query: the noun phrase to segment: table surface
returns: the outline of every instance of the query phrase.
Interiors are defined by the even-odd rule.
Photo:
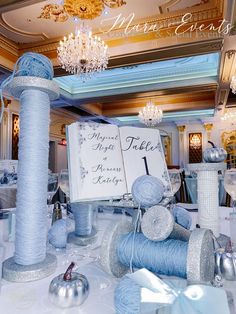
[[[15,184],[8,185],[2,184],[0,184],[0,209],[3,209],[16,206],[16,199],[17,185]]]
[[[41,280],[27,283],[13,283],[2,280],[2,285],[0,297],[0,313],[9,314],[95,314],[111,314],[115,313],[113,301],[114,290],[119,280],[105,273],[101,268],[99,264],[99,251],[102,240],[103,232],[113,220],[121,219],[121,215],[105,213],[99,213],[97,221],[98,237],[97,241],[89,247],[80,247],[70,244],[66,250],[57,251],[53,248],[49,248],[49,252],[55,253],[58,261],[58,266],[55,273],[49,277],[45,278]],[[66,309],[61,309],[51,304],[48,298],[48,288],[52,279],[59,274],[65,271],[71,261],[75,261],[77,266],[77,271],[87,276],[90,284],[90,292],[88,297],[82,306]],[[230,209],[224,208],[220,208],[220,215],[223,221],[222,230],[227,233],[229,223],[227,219]],[[233,304],[236,304],[236,282],[225,282],[225,288],[233,293],[235,299]],[[4,242],[6,252],[5,258],[12,256],[14,249],[14,243],[10,242]],[[6,219],[0,222],[0,229],[3,233],[7,231],[5,230]],[[68,229],[73,230],[73,221],[68,218]],[[193,226],[195,225],[197,213],[191,212],[193,219]],[[0,234],[2,238],[6,238],[4,234]],[[128,217],[123,216],[125,219]]]

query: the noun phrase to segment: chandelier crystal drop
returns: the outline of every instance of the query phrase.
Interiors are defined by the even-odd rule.
[[[102,41],[100,37],[93,36],[89,28],[88,28],[83,25],[81,25],[79,29],[73,34],[71,33],[67,38],[66,35],[62,41],[61,40],[57,50],[58,54],[58,58],[59,62],[63,69],[72,74],[80,75],[83,81],[89,78],[95,73],[101,72],[107,68],[108,64],[108,46]]]
[[[236,121],[236,110],[227,110],[221,118],[221,120],[226,121],[232,121],[232,122]]]
[[[162,121],[163,115],[163,111],[156,106],[152,101],[149,101],[143,109],[139,112],[139,116],[138,116],[140,121],[149,127],[152,127],[156,125]]]

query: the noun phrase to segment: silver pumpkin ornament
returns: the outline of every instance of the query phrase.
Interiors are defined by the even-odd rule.
[[[227,155],[226,149],[215,146],[213,142],[209,141],[208,141],[212,146],[211,148],[207,148],[204,152],[203,155],[203,159],[204,157],[205,162],[214,163],[222,162],[226,159]]]
[[[215,254],[216,268],[216,273],[221,276],[225,279],[227,280],[234,281],[236,280],[236,252],[227,252],[227,250],[225,250],[221,248],[222,249],[218,249]]]
[[[89,292],[89,282],[85,276],[76,272],[72,272],[73,268],[76,265],[72,262],[66,271],[65,274],[61,274],[53,279],[50,284],[49,289],[49,300],[54,304],[62,308],[67,308],[81,305],[85,301],[88,296]]]

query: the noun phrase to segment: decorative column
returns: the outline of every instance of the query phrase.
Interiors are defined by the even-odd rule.
[[[177,128],[179,132],[179,165],[182,167],[186,166],[185,165],[185,159],[186,161],[185,154],[186,151],[185,146],[185,138],[184,138],[186,126],[184,125],[179,125],[181,126],[177,126]]]
[[[10,101],[4,101],[5,109],[3,116],[2,122],[0,126],[0,159],[11,159],[9,155],[9,147],[8,143],[9,141],[8,124],[9,126],[8,110],[6,110],[8,106],[9,102]],[[0,109],[1,107],[1,102],[0,104]]]
[[[211,140],[211,133],[213,126],[213,124],[211,123],[204,123],[204,128],[207,134],[207,141]]]
[[[201,228],[206,228],[212,230],[212,231],[216,237],[219,237],[219,188],[218,171],[223,171],[227,168],[225,163],[199,163],[197,164],[188,164],[188,170],[197,172],[197,184],[198,206],[198,222]]]

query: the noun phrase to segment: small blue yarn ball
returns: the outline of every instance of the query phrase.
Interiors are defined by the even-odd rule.
[[[64,248],[66,247],[67,239],[67,231],[66,220],[62,219],[58,219],[60,220],[55,221],[53,225],[51,227],[48,232],[48,241],[56,248]]]
[[[141,293],[141,288],[139,285],[129,278],[125,276],[122,279],[117,286],[115,290],[114,299],[116,314],[138,314],[140,313]]]
[[[148,175],[144,175],[139,177],[134,181],[134,182],[131,190],[134,201],[142,207],[147,208],[151,207],[158,204],[162,200],[164,193],[164,186],[161,180],[153,176]]]
[[[25,53],[19,58],[17,62],[18,68],[16,76],[32,76],[52,80],[54,73],[53,66],[50,60],[45,56],[41,54],[29,52]]]
[[[188,211],[184,208],[180,206],[175,205],[172,210],[172,213],[174,217],[176,223],[177,223],[187,229],[190,229],[192,223],[192,219]]]

